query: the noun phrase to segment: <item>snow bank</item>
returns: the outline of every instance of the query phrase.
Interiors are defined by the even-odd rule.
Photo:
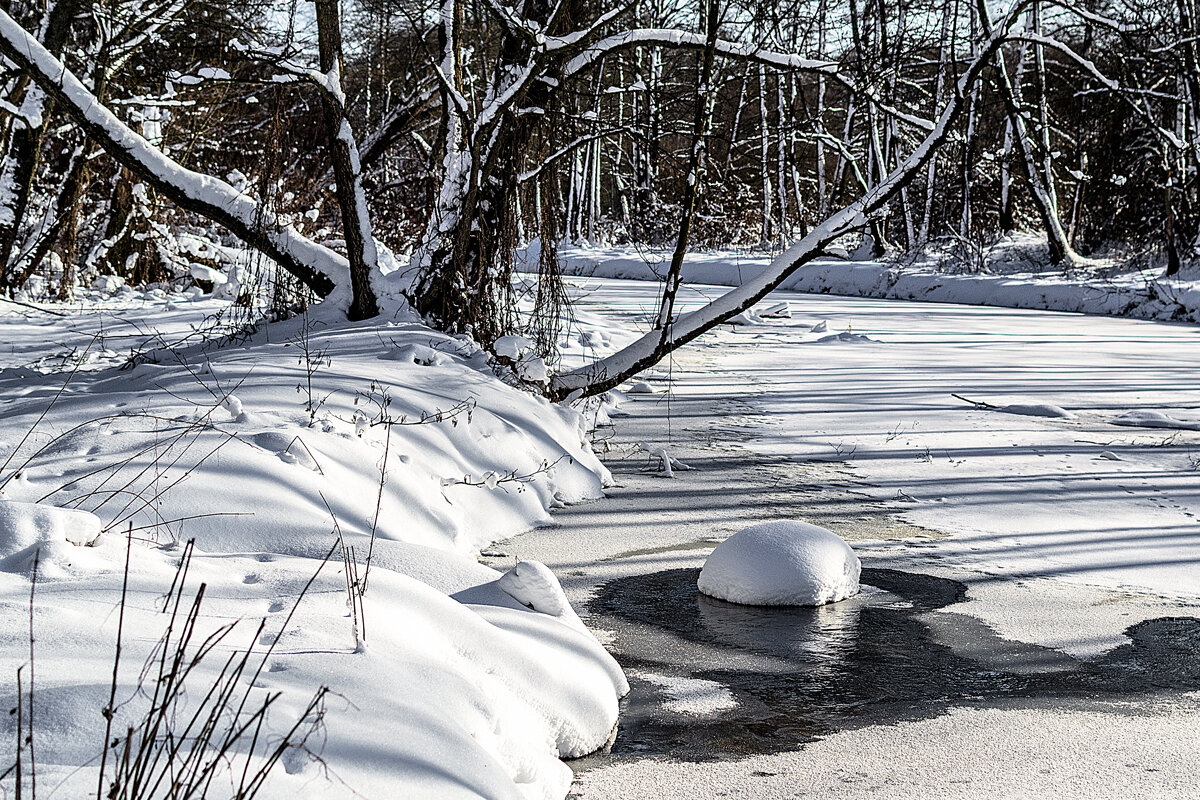
[[[280,739],[320,685],[331,687],[319,736],[285,758],[259,797],[563,798],[572,772],[560,759],[595,751],[610,739],[627,684],[620,668],[579,620],[549,569],[523,561],[506,575],[478,564],[474,554],[487,543],[550,521],[548,508],[598,497],[611,478],[589,448],[582,415],[497,380],[486,353],[467,340],[438,333],[408,319],[354,323],[302,317],[227,340],[195,336],[230,305],[164,293],[162,297],[103,297],[113,315],[91,310],[51,319],[0,313],[0,465],[0,618],[0,672],[11,677],[28,658],[30,575],[34,553],[40,554],[35,600],[38,780],[66,797],[94,793],[122,586],[127,531],[133,534],[116,731],[136,724],[147,709],[138,677],[165,625],[162,597],[172,583],[183,540],[195,539],[187,597],[205,583],[199,635],[235,621],[231,638],[194,672],[190,697],[199,699],[233,649],[276,647],[252,692],[281,692],[259,744]],[[353,616],[345,564],[363,579],[370,554],[369,582]],[[0,700],[17,705],[12,679],[0,686]],[[190,337],[193,343],[165,353],[154,346]],[[13,742],[15,721],[5,718],[0,734]],[[11,775],[0,790],[12,794]]]
[[[1200,422],[1184,421],[1156,410],[1131,410],[1111,419],[1112,424],[1131,427],[1161,428],[1183,430],[1200,430]]]
[[[1132,272],[1108,277],[1066,276],[1060,271],[1035,272],[1033,263],[1028,263],[1029,271],[1006,274],[965,273],[956,275],[940,270],[934,262],[919,262],[910,266],[869,260],[817,259],[799,268],[780,285],[780,289],[812,293],[1116,315],[1148,319],[1173,320],[1200,322],[1200,280],[1160,278],[1158,274]],[[648,252],[630,247],[592,248],[561,246],[558,251],[568,275],[660,281],[665,272],[669,254]],[[767,270],[773,260],[769,254],[716,251],[688,253],[683,266],[682,279],[685,283],[738,287]],[[528,264],[536,265],[536,259],[517,262],[520,268],[533,270]]]
[[[698,588],[704,594],[732,602],[753,605],[788,605],[817,606],[842,600],[858,592],[861,565],[853,550],[839,537],[826,529],[810,524],[791,521],[773,521],[750,526],[735,534],[718,546],[705,562],[698,580]]]

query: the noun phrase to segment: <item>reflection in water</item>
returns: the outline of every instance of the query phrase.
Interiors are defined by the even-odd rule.
[[[762,650],[815,670],[833,670],[855,649],[860,613],[864,600],[861,594],[841,602],[818,607],[759,607],[736,604],[713,598],[696,592],[695,597],[701,625],[712,641],[750,651]]]
[[[1080,661],[1038,646],[1001,639],[985,625],[966,615],[953,615],[954,650],[932,633],[920,615],[963,601],[967,590],[961,582],[893,570],[863,569],[864,593],[837,604],[816,608],[756,607],[738,605],[700,595],[696,589],[697,569],[678,569],[614,580],[602,586],[588,607],[591,624],[616,631],[615,656],[631,670],[711,680],[730,688],[738,704],[733,709],[702,718],[665,710],[662,688],[634,676],[612,752],[614,756],[664,755],[695,760],[793,749],[811,739],[837,730],[934,716],[954,705],[1009,702],[1060,704],[1125,699],[1200,688],[1200,620],[1168,617],[1141,623],[1127,630],[1130,642],[1094,661]],[[1017,668],[1029,664],[1051,665],[1039,671]]]

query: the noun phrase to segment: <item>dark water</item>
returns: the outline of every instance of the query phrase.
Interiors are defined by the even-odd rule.
[[[1129,627],[1129,642],[1095,660],[1079,660],[1050,649],[1003,639],[977,620],[963,614],[943,613],[926,622],[918,616],[964,601],[967,587],[952,580],[891,570],[863,569],[863,594],[823,608],[761,608],[728,603],[700,595],[695,588],[699,569],[679,569],[618,579],[603,585],[589,605],[589,624],[616,631],[615,656],[628,671],[713,680],[729,688],[739,704],[734,709],[711,716],[686,715],[662,710],[663,690],[633,676],[612,753],[698,760],[788,750],[832,731],[933,717],[952,706],[969,704],[1042,706],[1083,705],[1200,689],[1200,621],[1190,618],[1159,618]]]

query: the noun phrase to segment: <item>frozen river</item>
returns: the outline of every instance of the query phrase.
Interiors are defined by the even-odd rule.
[[[888,797],[927,796],[1186,797],[1195,785],[1200,743],[1200,525],[1200,409],[1200,328],[1189,326],[1053,313],[803,295],[782,295],[792,316],[714,332],[649,377],[656,393],[632,395],[609,443],[609,462],[621,483],[605,501],[564,511],[557,529],[529,533],[489,551],[496,567],[516,558],[541,558],[555,570],[592,626],[603,629],[634,684],[612,752],[580,762],[579,797]],[[865,592],[853,601],[819,610],[756,611],[698,597],[694,575],[714,543],[751,522],[781,517],[815,521],[850,539],[863,558]],[[580,318],[616,339],[655,305],[653,283],[578,280]],[[662,478],[646,449],[662,448],[693,469]],[[692,303],[721,290],[698,287],[688,295]]]

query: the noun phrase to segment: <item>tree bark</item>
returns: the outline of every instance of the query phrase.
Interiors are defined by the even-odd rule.
[[[660,308],[655,327],[662,331],[660,347],[666,345],[672,325],[674,304],[681,279],[682,266],[687,251],[696,202],[704,176],[716,88],[713,84],[714,51],[720,24],[720,9],[718,0],[707,0],[702,9],[701,27],[706,31],[706,46],[702,54],[697,79],[697,96],[693,122],[693,139],[682,205],[680,226],[674,251],[666,279]]]
[[[1024,164],[1033,202],[1041,218],[1046,233],[1050,260],[1056,264],[1070,264],[1075,257],[1054,209],[1054,205],[1042,181],[1041,170],[1032,148],[1031,139],[1023,117],[1017,104],[1016,96],[1003,55],[997,52],[995,61],[999,78],[998,85]],[[985,0],[976,0],[976,11],[986,34],[990,35],[991,23]]]
[[[43,89],[30,85],[26,90],[26,103],[36,107],[37,119],[34,125],[26,121],[13,131],[9,150],[5,159],[3,181],[7,190],[3,199],[5,213],[0,214],[0,290],[13,290],[15,277],[12,267],[13,252],[28,205],[48,122],[53,113],[53,100],[42,95]],[[59,0],[51,9],[47,18],[42,44],[49,53],[56,57],[61,55],[69,39],[72,25],[83,5],[83,0]]]
[[[380,309],[370,280],[379,265],[361,178],[357,147],[346,113],[342,76],[342,37],[337,0],[314,0],[318,31],[320,68],[328,85],[320,92],[327,147],[334,172],[337,201],[341,213],[343,233],[349,265],[352,299],[349,311],[349,319],[366,319],[377,315]]]

